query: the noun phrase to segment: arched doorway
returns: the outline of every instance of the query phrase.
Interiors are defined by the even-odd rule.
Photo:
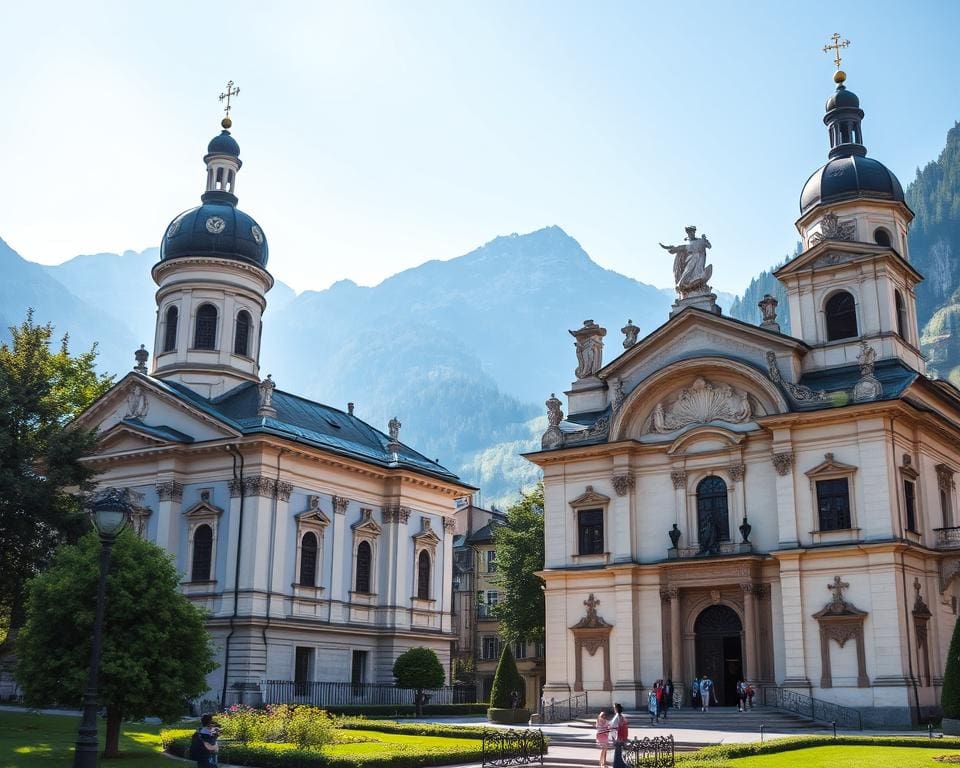
[[[742,625],[740,619],[732,609],[724,605],[712,605],[703,610],[697,618],[694,626],[695,634],[696,675],[710,675],[714,683],[717,700],[721,706],[732,706],[737,704],[736,684],[743,674]]]

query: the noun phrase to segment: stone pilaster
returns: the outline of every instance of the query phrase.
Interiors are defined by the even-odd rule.
[[[634,539],[632,528],[633,517],[631,511],[635,482],[634,476],[626,470],[619,470],[610,478],[616,494],[612,500],[611,509],[612,524],[611,529],[613,536],[610,542],[610,548],[614,562],[628,562],[633,559],[632,544]]]
[[[743,593],[745,626],[744,627],[745,663],[747,680],[754,683],[758,680],[759,671],[757,647],[757,637],[758,623],[755,599],[755,585],[751,583],[742,583],[741,588]]]
[[[807,613],[803,603],[799,553],[781,553],[776,554],[780,564],[780,586],[782,606],[785,664],[783,686],[790,688],[811,688],[807,669],[804,636],[804,625]]]
[[[785,449],[775,450],[771,458],[776,474],[776,486],[778,533],[778,538],[781,548],[787,548],[799,546],[794,481],[794,457],[791,451]]]
[[[161,480],[156,487],[158,499],[156,544],[171,552],[175,552],[180,549],[179,544],[178,525],[182,507],[183,486],[175,480]]]
[[[345,569],[344,558],[353,558],[353,542],[347,539],[348,532],[346,520],[347,504],[338,503],[339,497],[333,497],[331,518],[332,542],[329,617],[331,622],[339,622],[344,620],[344,605],[350,602],[350,596],[349,591],[353,589],[352,583],[344,589],[344,576],[346,571],[348,580],[352,578],[353,568]]]
[[[687,678],[684,674],[682,648],[680,589],[675,585],[671,585],[668,589],[667,593],[670,603],[670,627],[671,661],[670,675],[676,685]]]

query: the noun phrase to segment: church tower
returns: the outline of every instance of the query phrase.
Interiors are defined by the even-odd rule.
[[[156,285],[157,316],[152,376],[181,384],[208,398],[215,397],[246,381],[258,382],[262,316],[266,306],[265,295],[273,285],[273,278],[267,270],[268,247],[265,235],[254,219],[237,208],[236,183],[241,165],[239,145],[230,133],[229,98],[238,92],[231,82],[221,98],[227,98],[227,116],[222,121],[222,132],[210,141],[204,160],[206,167],[206,188],[201,197],[202,205],[181,213],[167,226],[161,246],[159,262],[151,270]]]
[[[774,274],[786,287],[793,335],[814,348],[807,362],[813,369],[856,364],[864,342],[871,346],[879,359],[898,358],[914,371],[925,372],[925,361],[919,348],[915,287],[923,278],[910,264],[907,234],[913,213],[906,204],[902,187],[896,176],[880,162],[867,156],[862,130],[864,114],[857,96],[845,86],[846,74],[840,69],[839,44],[835,39],[837,72],[833,75],[837,88],[827,101],[823,120],[828,130],[829,145],[828,162],[813,173],[803,187],[800,200],[800,217],[796,222],[804,251]]]

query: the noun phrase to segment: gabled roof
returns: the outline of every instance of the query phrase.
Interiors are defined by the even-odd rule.
[[[923,275],[891,247],[855,241],[824,240],[786,263],[773,272],[773,276],[781,280],[785,276],[812,268],[822,269],[849,264],[862,259],[871,259],[881,256],[888,257],[909,273],[918,282],[923,280]],[[832,264],[831,253],[836,260]]]

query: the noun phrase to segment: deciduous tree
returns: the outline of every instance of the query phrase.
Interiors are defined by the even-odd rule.
[[[414,647],[401,654],[395,661],[393,668],[393,674],[396,679],[398,687],[415,689],[415,701],[417,717],[422,714],[423,701],[423,690],[438,688],[444,684],[445,673],[436,653],[432,650],[424,647]]]
[[[128,529],[121,533],[114,546],[108,579],[98,691],[107,712],[107,736],[105,756],[117,755],[121,719],[154,716],[171,722],[182,716],[185,702],[206,691],[206,675],[214,669],[213,653],[202,610],[191,604],[179,589],[180,577],[168,553]],[[17,640],[17,677],[29,705],[78,705],[86,683],[100,566],[100,542],[96,533],[88,533],[75,545],[64,545],[58,550],[49,568],[30,581],[26,621]]]

